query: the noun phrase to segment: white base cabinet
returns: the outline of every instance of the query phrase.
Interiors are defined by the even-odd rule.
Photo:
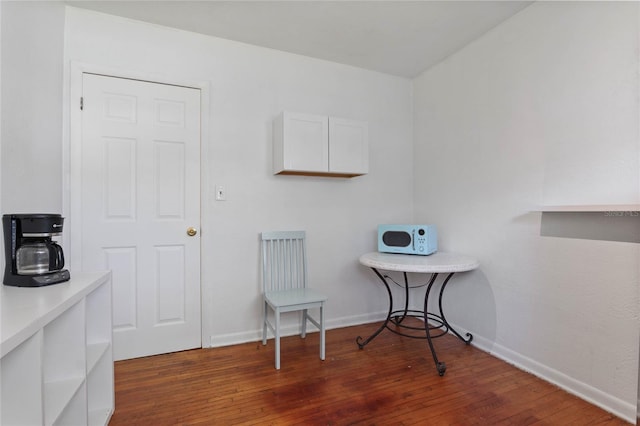
[[[72,279],[67,282],[39,288],[25,288],[2,286],[0,301],[1,316],[0,377],[1,386],[0,401],[0,425],[107,425],[114,410],[114,384],[112,342],[111,272],[72,274]]]
[[[285,111],[274,120],[273,145],[273,156],[274,174],[346,177],[353,177],[368,173],[368,122],[326,116],[289,112]]]

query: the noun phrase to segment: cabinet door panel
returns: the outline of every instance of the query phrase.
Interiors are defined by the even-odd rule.
[[[284,169],[291,170],[323,172],[328,172],[328,117],[308,114],[285,113],[284,118],[284,139],[285,143],[284,156]]]
[[[329,120],[329,172],[336,173],[345,173],[364,174],[368,173],[368,124],[365,122],[331,117]]]

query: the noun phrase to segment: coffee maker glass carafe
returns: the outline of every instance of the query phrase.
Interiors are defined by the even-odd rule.
[[[64,266],[64,259],[62,249],[56,242],[34,242],[32,243],[26,243],[19,247],[16,253],[16,267],[18,275],[38,275],[62,269]]]
[[[64,257],[62,247],[51,239],[61,235],[64,219],[58,214],[10,214],[2,217],[4,235],[6,263],[3,282],[5,285],[25,287],[40,287],[70,280],[69,271],[64,269]]]

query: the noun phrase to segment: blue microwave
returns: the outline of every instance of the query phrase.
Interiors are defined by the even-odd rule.
[[[378,226],[378,251],[381,252],[406,254],[429,255],[437,251],[437,231],[435,225],[392,225],[386,224]]]

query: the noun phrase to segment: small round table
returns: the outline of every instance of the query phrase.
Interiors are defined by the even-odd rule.
[[[466,333],[466,339],[449,324],[443,312],[442,299],[444,291],[451,277],[457,272],[471,271],[479,266],[478,260],[470,256],[443,252],[437,252],[427,256],[373,252],[362,255],[358,261],[363,265],[371,268],[384,284],[388,294],[389,306],[387,317],[379,329],[366,339],[358,336],[356,342],[361,350],[386,328],[395,333],[406,337],[427,339],[438,373],[442,377],[447,369],[445,363],[438,360],[432,339],[443,335],[450,331],[454,333],[459,339],[468,344],[472,341],[473,337],[470,333]],[[426,290],[424,300],[424,309],[420,311],[408,309],[409,299],[409,285],[407,273],[423,273],[432,274],[426,285]],[[388,279],[394,281],[388,275],[382,274],[379,270],[402,272],[404,277],[405,301],[404,308],[400,310],[393,310],[393,298]],[[442,284],[439,295],[439,314],[428,312],[428,301],[431,290],[439,273],[448,273]],[[424,335],[417,336],[405,333],[400,329],[422,330],[422,328],[401,324],[406,317],[416,317],[424,320]],[[431,330],[440,329],[440,334],[432,335]],[[429,326],[429,319],[436,325]],[[396,328],[390,327],[390,321]]]

